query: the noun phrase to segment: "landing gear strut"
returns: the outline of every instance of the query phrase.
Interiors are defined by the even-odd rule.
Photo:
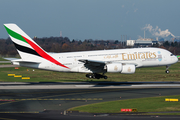
[[[164,71],[168,74],[171,72],[168,70],[169,66],[166,66],[166,71]]]
[[[107,79],[108,77],[107,76],[95,73],[91,74],[86,74],[86,77],[89,78],[98,79],[102,78]]]

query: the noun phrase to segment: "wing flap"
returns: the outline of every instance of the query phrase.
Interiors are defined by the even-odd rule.
[[[79,60],[77,60],[86,64],[88,64],[94,66],[99,66],[107,64],[105,63],[107,62],[94,60],[81,59]]]
[[[91,71],[95,73],[99,73],[104,72],[104,67],[106,64],[106,62],[102,61],[95,60],[81,59],[79,60],[77,60],[84,63],[84,67],[85,67]]]

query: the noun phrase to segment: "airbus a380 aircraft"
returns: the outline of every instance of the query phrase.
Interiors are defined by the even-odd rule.
[[[96,79],[102,78],[107,79],[107,76],[103,75],[107,72],[118,73],[131,74],[135,73],[136,68],[141,67],[149,67],[162,66],[166,66],[166,73],[169,73],[168,69],[170,65],[175,64],[178,60],[178,58],[170,52],[166,50],[158,48],[145,48],[123,49],[108,50],[88,51],[79,52],[57,53],[49,53],[45,51],[37,44],[24,32],[15,24],[4,24],[4,28],[5,27],[17,50],[21,57],[21,59],[11,60],[11,62],[15,65],[34,68],[54,71],[67,72],[75,72],[88,73],[85,77],[92,78],[98,78]]]

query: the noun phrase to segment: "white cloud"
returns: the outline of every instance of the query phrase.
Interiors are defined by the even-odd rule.
[[[162,38],[167,37],[170,35],[173,37],[176,37],[167,29],[163,31],[157,26],[155,27],[157,28],[153,28],[153,26],[149,24],[145,24],[147,25],[142,29],[145,30],[146,30],[150,32],[153,36],[158,37],[164,37]]]

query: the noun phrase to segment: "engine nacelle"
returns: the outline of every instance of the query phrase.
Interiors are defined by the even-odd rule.
[[[110,64],[107,64],[106,67],[107,72],[121,72],[122,70],[122,64],[120,63],[114,63]]]
[[[125,74],[131,74],[135,73],[135,69],[136,69],[135,65],[131,65],[125,64],[127,65],[123,65],[122,68],[122,72],[120,73]]]

